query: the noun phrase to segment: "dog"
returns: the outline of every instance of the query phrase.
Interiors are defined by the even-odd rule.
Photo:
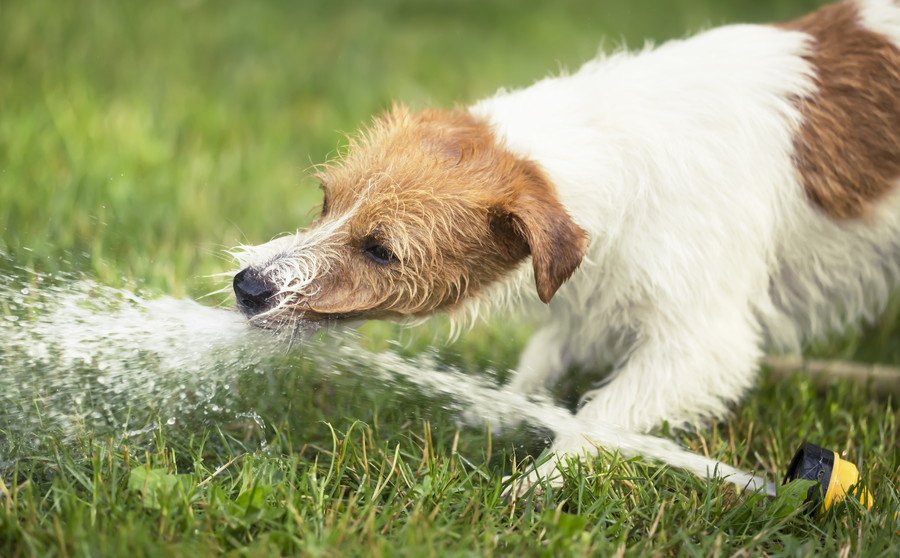
[[[414,320],[444,311],[462,319],[498,311],[517,312],[541,325],[524,350],[508,389],[537,396],[571,366],[614,368],[605,385],[585,395],[577,417],[642,433],[664,423],[676,428],[692,427],[723,416],[753,386],[764,350],[797,351],[808,341],[877,315],[900,277],[900,1],[851,0],[826,6],[795,21],[769,25],[729,25],[639,51],[601,55],[571,74],[549,77],[521,90],[504,91],[467,107],[412,111],[398,104],[350,140],[347,153],[316,172],[324,193],[321,214],[308,230],[239,251],[240,269],[233,281],[238,307],[258,326],[278,328],[374,319]],[[588,455],[596,448],[582,434],[558,432],[552,448],[560,456]]]

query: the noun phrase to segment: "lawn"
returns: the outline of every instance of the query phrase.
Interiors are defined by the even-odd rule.
[[[804,438],[839,451],[859,466],[875,500],[875,511],[866,514],[855,501],[816,516],[804,512],[790,493],[775,500],[736,494],[731,487],[642,461],[606,454],[569,475],[564,487],[513,502],[502,498],[503,476],[545,448],[548,434],[526,427],[502,434],[461,426],[446,401],[402,384],[383,385],[362,371],[328,376],[301,355],[278,353],[236,376],[227,417],[187,416],[174,423],[134,408],[139,439],[120,428],[85,427],[65,436],[54,428],[25,429],[9,405],[0,409],[0,556],[412,555],[897,555],[900,549],[893,512],[900,508],[900,406],[846,381],[822,391],[798,376],[775,384],[765,373],[758,390],[726,420],[694,433],[662,433],[726,463],[779,476]],[[803,13],[821,2],[796,0],[596,0],[591,2],[487,1],[280,2],[0,0],[0,275],[14,278],[23,266],[57,277],[75,276],[163,295],[199,297],[222,286],[212,275],[229,269],[223,250],[240,243],[259,243],[310,221],[320,193],[305,171],[339,151],[347,133],[397,99],[416,107],[474,101],[502,86],[523,86],[551,71],[575,67],[598,51],[674,38],[722,22],[784,19]],[[364,344],[379,349],[398,342],[409,355],[436,344],[439,362],[477,374],[504,376],[528,336],[528,324],[488,323],[451,342],[443,319],[410,330],[372,323],[362,328]],[[894,301],[878,322],[808,349],[816,356],[900,365],[900,302]],[[42,394],[17,402],[40,418]],[[0,345],[0,375],[18,360]],[[0,318],[15,313],[0,300]],[[214,296],[203,300],[211,305],[228,302]]]

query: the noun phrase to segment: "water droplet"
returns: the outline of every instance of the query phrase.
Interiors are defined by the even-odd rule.
[[[30,294],[30,292],[29,288],[25,287],[20,290],[20,292],[22,295],[26,295]]]
[[[167,420],[166,424],[172,426],[170,425],[174,425],[176,422],[176,421],[175,417],[172,417]]]

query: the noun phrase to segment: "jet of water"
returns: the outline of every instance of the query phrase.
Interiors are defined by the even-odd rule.
[[[364,368],[368,374],[375,374],[386,380],[401,377],[428,393],[449,396],[459,408],[492,420],[522,420],[548,428],[557,433],[583,435],[587,440],[608,450],[617,450],[626,457],[643,456],[686,470],[702,478],[719,477],[740,487],[775,495],[775,485],[766,479],[735,468],[718,461],[691,452],[664,438],[626,431],[613,425],[587,423],[561,407],[530,400],[521,394],[502,388],[456,370],[441,370],[426,355],[414,360],[406,359],[393,352],[372,353],[353,345],[344,345],[339,352],[343,365],[349,368]],[[328,358],[335,359],[332,352]]]
[[[15,273],[3,274],[0,284],[0,341],[0,415],[5,428],[32,431],[52,425],[67,434],[104,427],[124,428],[142,411],[157,413],[173,425],[176,418],[205,405],[215,407],[221,396],[241,374],[257,369],[265,359],[285,351],[286,344],[269,332],[252,329],[236,312],[204,306],[191,300],[168,297],[149,298],[124,289],[112,288],[73,274],[54,277],[17,267]],[[533,401],[482,379],[442,367],[427,353],[408,360],[391,351],[376,353],[364,350],[348,336],[336,346],[319,339],[307,339],[301,350],[324,372],[353,373],[360,370],[385,381],[406,380],[427,395],[448,396],[458,410],[489,418],[515,417],[560,433],[581,434],[604,448],[630,456],[642,455],[705,477],[718,476],[740,486],[774,493],[774,487],[762,478],[690,452],[667,439],[624,431],[610,425],[585,423],[560,407]]]

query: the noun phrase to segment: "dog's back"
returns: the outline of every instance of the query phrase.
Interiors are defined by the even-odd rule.
[[[815,93],[796,100],[803,120],[794,137],[794,162],[801,187],[812,208],[791,212],[785,220],[778,255],[779,263],[771,288],[772,300],[785,316],[789,316],[795,327],[771,321],[768,328],[774,340],[794,346],[799,331],[812,338],[838,329],[849,319],[872,318],[880,310],[900,276],[900,83],[900,3],[893,0],[859,0],[830,5],[780,28],[809,34],[811,41],[806,57],[814,73]]]

